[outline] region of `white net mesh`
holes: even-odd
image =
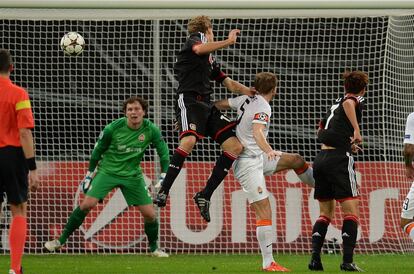
[[[361,69],[370,75],[367,98],[367,107],[363,121],[364,153],[356,158],[361,185],[361,226],[357,253],[412,251],[413,246],[399,227],[400,207],[409,185],[404,176],[401,153],[404,122],[413,105],[414,63],[413,56],[414,16],[372,16],[337,18],[217,18],[213,20],[216,38],[224,39],[231,28],[241,28],[239,44],[217,52],[216,56],[223,68],[232,78],[250,86],[256,72],[269,71],[277,73],[280,80],[279,94],[272,104],[274,114],[269,137],[274,147],[284,151],[299,153],[311,163],[318,150],[315,133],[319,120],[335,99],[343,94],[340,78],[345,69]],[[42,253],[42,244],[60,234],[68,216],[78,202],[77,187],[85,172],[90,153],[101,129],[109,122],[121,116],[120,103],[131,95],[140,95],[150,102],[149,118],[159,124],[171,151],[178,145],[178,134],[173,129],[175,82],[172,69],[176,54],[186,37],[186,19],[152,20],[2,20],[0,26],[0,47],[11,49],[16,67],[11,78],[18,84],[27,88],[33,102],[36,125],[35,131],[37,155],[41,162],[43,186],[39,192],[30,195],[30,232],[27,252]],[[160,211],[160,245],[171,252],[182,253],[216,252],[225,253],[257,253],[258,249],[255,233],[254,216],[248,207],[245,197],[231,173],[212,198],[212,222],[207,225],[202,220],[191,198],[206,182],[220,148],[210,140],[202,140],[187,161],[171,192],[168,206]],[[81,229],[76,231],[62,251],[67,253],[102,252],[145,252],[147,247],[142,218],[137,209],[125,207],[119,193],[115,192],[90,213]],[[281,252],[300,253],[309,251],[312,225],[318,213],[311,189],[298,183],[292,171],[268,178],[273,210],[275,249]],[[60,37],[69,30],[79,32],[86,39],[86,48],[82,55],[75,57],[64,56],[59,47]],[[142,166],[149,182],[156,178],[158,172],[155,151],[149,151]],[[333,250],[341,238],[339,230],[342,217],[338,213],[327,235]],[[222,87],[215,87],[215,99],[221,99],[229,95]],[[3,252],[8,249],[3,238]]]

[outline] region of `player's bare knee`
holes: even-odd
[[[197,139],[196,137],[192,135],[190,135],[183,137],[180,141],[180,148],[187,152],[188,153],[190,153],[195,145],[197,141]]]
[[[268,220],[272,218],[272,213],[269,199],[267,197],[266,199],[252,203],[252,207],[255,211],[256,215],[256,218],[259,220]]]
[[[244,147],[243,146],[240,142],[237,142],[234,147],[234,149],[233,153],[237,155],[240,155],[243,150]]]
[[[293,169],[303,168],[302,167],[304,166],[305,162],[303,158],[299,154],[295,153],[293,155],[293,161],[292,161],[294,166]]]
[[[156,217],[156,212],[154,206],[151,204],[147,205],[144,205],[138,206],[139,210],[141,213],[145,221],[150,222],[152,222],[156,220],[157,216]]]
[[[89,212],[90,210],[94,208],[95,207],[88,204],[81,204],[80,207],[81,210],[85,212]]]
[[[153,212],[142,212],[142,214],[144,218],[145,221],[148,222],[154,222],[157,218],[155,211]]]
[[[243,150],[244,147],[236,137],[232,137],[232,138],[227,139],[221,146],[224,151],[227,151],[235,155],[240,155]]]
[[[320,215],[323,216],[324,216],[332,220],[334,216],[334,211],[328,210],[320,210]]]
[[[17,216],[21,216],[26,217],[27,215],[27,204],[25,201],[24,203],[16,204],[14,204],[10,203],[10,210],[12,214],[13,217]]]
[[[86,199],[81,203],[80,208],[82,211],[86,211],[88,212],[92,209],[97,205],[98,201],[97,199]]]
[[[328,201],[319,201],[320,213],[320,215],[325,216],[331,219],[333,219],[333,217],[335,210],[335,202],[334,200],[330,200]]]
[[[406,225],[414,221],[413,219],[409,219],[401,218],[400,223],[401,230],[402,229],[404,230]]]
[[[348,204],[344,206],[342,202],[341,207],[342,205],[342,213],[345,215],[353,215],[358,217],[359,216],[358,209],[358,205],[359,204],[355,203]]]

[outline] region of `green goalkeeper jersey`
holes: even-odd
[[[134,178],[142,176],[142,172],[140,166],[141,161],[147,148],[152,144],[155,148],[160,158],[161,172],[166,172],[169,164],[169,153],[168,148],[165,142],[162,138],[159,128],[148,119],[144,119],[140,129],[132,129],[127,126],[127,118],[125,117],[116,120],[107,125],[101,133],[92,153],[89,165],[89,171],[93,172],[98,165],[98,172],[103,172],[107,174],[124,178]]]

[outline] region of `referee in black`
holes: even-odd
[[[359,193],[356,178],[354,162],[352,154],[360,150],[359,144],[363,143],[359,125],[361,121],[364,104],[364,96],[368,82],[368,75],[361,71],[348,71],[343,74],[345,95],[336,100],[320,123],[318,134],[318,141],[322,143],[321,150],[316,157],[313,164],[315,183],[314,198],[319,201],[320,215],[313,226],[312,235],[312,257],[308,266],[311,271],[322,271],[323,267],[320,254],[328,227],[333,217],[335,209],[335,200],[340,203],[344,218],[342,228],[343,250],[343,261],[339,268],[343,271],[363,272],[363,270],[353,263],[353,254],[356,243],[358,224],[358,215]]]

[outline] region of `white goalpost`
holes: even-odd
[[[42,253],[42,243],[59,235],[69,215],[82,197],[78,190],[79,183],[85,173],[90,154],[101,130],[111,121],[122,116],[121,102],[132,95],[139,95],[148,101],[150,106],[148,117],[160,126],[171,153],[178,144],[178,133],[173,130],[175,82],[173,71],[175,56],[185,40],[187,19],[202,14],[212,16],[216,39],[224,39],[232,27],[242,30],[237,44],[217,52],[216,56],[226,74],[247,85],[251,85],[255,74],[262,71],[276,72],[280,80],[278,95],[272,103],[273,116],[269,138],[274,147],[284,151],[301,153],[307,161],[312,162],[319,149],[315,134],[318,122],[334,100],[343,94],[340,75],[347,69],[358,69],[369,73],[370,81],[366,97],[367,103],[362,125],[364,152],[355,157],[361,194],[361,214],[357,253],[413,252],[414,245],[399,227],[401,205],[410,185],[405,177],[402,154],[405,119],[414,109],[414,4],[409,1],[194,1],[129,1],[125,0],[53,1],[6,1],[0,2],[0,48],[10,48],[15,64],[12,80],[27,89],[32,100],[36,124],[35,132],[36,152],[41,170],[42,188],[29,196],[29,221],[30,229],[26,251],[32,253]],[[211,209],[212,221],[206,225],[191,198],[206,182],[219,151],[217,144],[206,139],[201,141],[186,162],[172,189],[167,207],[160,210],[160,246],[172,253],[258,253],[253,215],[248,206],[246,198],[231,172],[213,196]],[[121,194],[115,191],[90,213],[80,230],[76,231],[61,252],[75,254],[90,252],[105,253],[144,253],[148,250],[141,217],[137,209],[126,207]],[[311,189],[301,184],[292,171],[268,177],[273,213],[275,251],[286,253],[309,253],[312,226],[319,212]],[[65,56],[58,45],[61,38],[68,31],[80,32],[86,41],[85,51],[78,57]],[[149,185],[157,178],[159,170],[156,154],[152,149],[145,158],[142,167]],[[337,217],[330,226],[327,237],[332,252],[336,252],[335,245],[341,243],[340,228],[341,218]],[[8,252],[7,238],[8,218],[7,212],[0,217],[2,227],[1,252]],[[214,86],[214,99],[223,99],[230,94],[221,87]]]

